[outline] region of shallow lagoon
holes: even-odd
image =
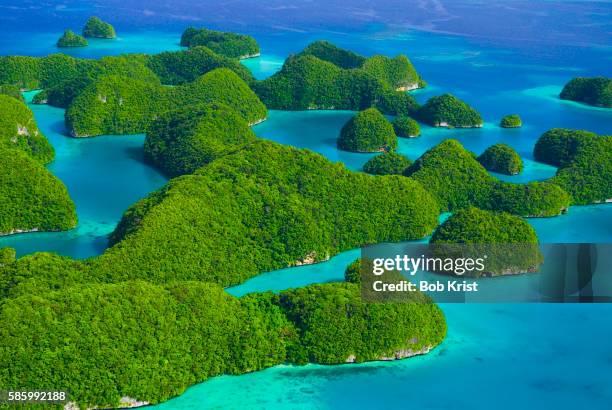
[[[189,389],[185,394],[158,407],[169,409],[210,408],[398,408],[524,408],[528,407],[608,409],[612,398],[611,384],[612,358],[608,344],[612,333],[609,323],[612,305],[519,305],[497,304],[469,305],[443,304],[450,331],[444,343],[429,355],[402,361],[341,366],[281,366],[248,375],[218,377]],[[611,112],[553,98],[565,80],[573,75],[599,73],[605,70],[604,50],[580,50],[574,54],[564,54],[564,47],[542,56],[529,49],[502,49],[455,37],[419,33],[372,32],[330,33],[285,33],[284,37],[262,35],[263,57],[243,62],[261,79],[276,71],[282,58],[313,40],[322,37],[367,54],[407,52],[431,86],[414,94],[421,101],[435,94],[451,91],[481,110],[488,124],[481,130],[446,130],[424,127],[421,138],[400,141],[400,151],[413,159],[445,138],[456,138],[477,154],[500,140],[514,147],[527,162],[524,175],[503,178],[518,182],[548,178],[555,169],[529,160],[534,142],[543,131],[553,127],[587,128],[600,133],[612,133]],[[80,226],[71,232],[17,235],[0,239],[0,246],[15,246],[21,255],[38,250],[50,250],[77,258],[98,254],[106,247],[106,237],[129,205],[166,182],[158,172],[142,163],[142,135],[76,140],[63,136],[63,111],[36,105],[34,111],[41,129],[57,149],[57,159],[49,168],[64,181],[77,205]],[[335,149],[335,136],[351,112],[316,112],[294,113],[271,112],[269,120],[255,128],[260,137],[315,150],[335,161],[344,161],[351,169],[359,169],[371,155],[343,153]],[[542,242],[610,242],[612,238],[612,205],[572,207],[567,216],[530,220]],[[359,255],[358,249],[340,254],[326,263],[265,273],[228,292],[238,295],[254,291],[271,290],[342,279],[344,267]],[[119,44],[122,52],[155,52],[178,47],[178,33],[125,34],[123,42],[97,44],[74,53],[89,57],[116,53],[112,46]],[[49,42],[60,34],[29,34],[6,39],[1,45],[3,53],[27,50],[27,54],[44,54],[55,51]],[[501,116],[517,111],[526,125],[520,130],[500,130],[496,125]]]

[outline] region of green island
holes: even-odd
[[[532,182],[525,184],[518,184],[503,182],[492,176],[486,170],[477,160],[475,154],[465,150],[457,140],[448,139],[430,149],[414,162],[403,174],[422,183],[438,201],[443,211],[451,211],[472,206],[488,210],[503,211],[525,217],[537,217],[556,216],[566,211],[570,204],[570,196],[564,189],[551,182]]]
[[[503,117],[500,122],[500,127],[505,128],[518,128],[522,126],[522,121],[519,115],[517,114],[510,114]]]
[[[412,164],[412,161],[403,155],[393,152],[387,152],[377,155],[366,162],[363,167],[363,171],[372,175],[402,175],[405,170]]]
[[[173,87],[165,87],[157,83],[149,83],[126,77],[116,76],[102,76],[91,83],[73,100],[66,112],[66,126],[74,137],[83,137],[106,134],[126,134],[146,132],[154,119],[167,111],[209,102],[223,103],[233,108],[251,125],[263,121],[267,115],[267,109],[243,80],[231,70],[224,68],[218,68],[207,73],[190,83]]]
[[[85,25],[83,29],[83,36],[93,38],[112,39],[116,37],[116,33],[114,27],[110,24],[101,20],[100,18],[93,16],[87,20]]]
[[[144,146],[145,157],[169,175],[174,176],[192,173],[202,166],[221,156],[240,149],[257,139],[244,118],[228,106],[218,103],[211,103],[200,106],[191,106],[187,109],[172,111],[163,114],[149,127]]]
[[[73,228],[76,224],[76,213],[74,204],[71,200],[63,183],[49,172],[44,166],[54,159],[54,151],[35,123],[32,112],[23,102],[6,95],[0,95],[0,235],[34,231],[55,231]]]
[[[488,148],[478,157],[478,161],[486,169],[490,171],[508,175],[516,175],[523,171],[523,163],[521,158],[513,148],[505,144],[499,143]]]
[[[391,360],[426,353],[442,341],[447,331],[442,311],[422,294],[415,294],[415,303],[363,303],[358,285],[350,283],[313,285],[276,294],[264,293],[252,294],[239,299],[228,295],[218,284],[202,282],[177,282],[158,286],[144,281],[125,281],[117,284],[87,284],[5,298],[0,309],[0,362],[6,364],[0,378],[3,386],[29,388],[53,384],[58,389],[70,391],[71,400],[82,408],[94,406],[116,407],[125,396],[147,403],[158,403],[183,393],[188,386],[221,374],[242,374],[285,363],[292,364],[318,363],[335,364],[373,360]],[[38,361],[38,371],[32,373],[29,364],[33,360]],[[15,270],[14,263],[7,266],[7,270]],[[102,342],[109,348],[96,348]],[[48,374],[56,374],[52,381],[48,379]]]
[[[339,149],[354,152],[369,152],[392,151],[396,149],[397,145],[397,137],[392,125],[382,114],[377,108],[369,108],[354,115],[342,128],[337,143]]]
[[[419,107],[416,101],[408,94],[399,90],[418,87],[424,84],[405,55],[394,58],[379,56],[366,58],[346,50],[341,49],[327,42],[315,42],[299,53],[288,58],[280,71],[269,78],[254,84],[254,89],[266,105],[272,109],[298,110],[313,109],[335,109],[362,110],[375,106],[388,115],[411,114]]]
[[[535,272],[544,259],[539,249],[537,236],[533,227],[522,218],[507,213],[482,210],[474,207],[469,207],[460,210],[455,213],[436,229],[430,241],[433,246],[432,253],[437,256],[452,257],[472,257],[479,258],[487,254],[484,272],[473,271],[475,276],[492,276]],[[455,245],[461,243],[461,247]]]
[[[467,104],[451,94],[446,94],[430,98],[416,113],[416,118],[425,123],[437,127],[460,128],[467,128],[482,127],[483,123],[482,118],[478,112]]]
[[[612,78],[604,77],[577,77],[569,81],[564,87],[559,95],[561,99],[574,101],[596,106],[608,108],[612,108]]]
[[[534,149],[535,160],[559,167],[556,176],[549,181],[558,185],[570,194],[574,203],[580,205],[593,203],[612,202],[612,136],[599,136],[594,133],[586,131],[565,129],[551,129],[543,134],[536,143]]]
[[[85,37],[79,35],[68,29],[64,31],[62,36],[58,39],[57,43],[57,47],[63,48],[74,47],[83,47],[89,45]]]
[[[392,124],[394,129],[397,136],[403,138],[412,138],[416,137],[420,135],[420,127],[417,121],[407,116],[403,115],[399,115],[393,120]]]
[[[180,42],[180,46],[187,47],[204,46],[218,54],[226,57],[242,59],[256,57],[260,55],[260,49],[258,43],[253,37],[245,35],[228,32],[217,31],[203,28],[199,29],[192,27],[188,27],[182,34]]]

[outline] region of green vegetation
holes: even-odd
[[[82,91],[78,95],[72,102],[65,113],[66,125],[73,137],[83,137],[106,134],[131,134],[146,131],[152,119],[161,112],[169,109],[169,102],[161,86],[133,79],[113,75],[99,77]]]
[[[238,283],[258,273],[298,264],[323,260],[339,252],[365,244],[421,238],[427,235],[437,223],[438,208],[430,195],[417,182],[398,176],[386,176],[375,178],[366,174],[349,172],[341,164],[333,164],[317,154],[264,141],[256,141],[238,152],[219,158],[198,170],[195,174],[174,179],[166,186],[128,209],[110,240],[115,244],[98,261],[110,275],[117,277],[125,274],[154,281],[163,281],[171,277],[180,280],[212,280],[225,286]]]
[[[546,183],[513,184],[500,181],[489,174],[486,170],[476,159],[474,154],[464,149],[457,140],[446,140],[429,150],[418,159],[405,171],[404,175],[414,178],[427,188],[437,199],[444,211],[453,211],[471,206],[475,206],[483,209],[503,211],[522,216],[534,216],[538,217],[559,215],[569,206],[569,197],[567,193],[554,184]]]
[[[373,157],[364,164],[363,171],[369,174],[376,175],[400,175],[413,163],[408,158],[400,154],[393,152],[386,152]]]
[[[433,252],[440,256],[452,257],[465,256],[482,258],[482,254],[488,256],[483,274],[490,275],[515,274],[535,271],[544,259],[539,250],[537,236],[535,230],[522,218],[505,213],[492,212],[470,207],[458,211],[437,228],[432,237],[430,243],[439,246],[433,247]],[[473,245],[459,247],[454,244],[460,244]]]
[[[16,250],[13,248],[7,247],[3,247],[5,248],[0,248],[0,267],[2,267],[8,265],[12,263],[16,260]]]
[[[423,294],[415,293],[413,300],[402,303],[367,303],[362,300],[359,285],[351,283],[314,285],[281,293],[277,298],[279,304],[284,313],[294,323],[300,342],[292,345],[286,350],[290,362],[300,364],[311,362],[333,364],[405,357],[427,351],[442,341],[446,333],[446,327],[442,311]]]
[[[571,100],[601,107],[612,108],[612,79],[605,77],[593,77],[589,78],[585,77],[578,77],[573,79],[565,85],[560,95],[560,99]]]
[[[39,385],[70,391],[71,398],[81,406],[117,407],[121,397],[126,396],[156,403],[180,394],[189,386],[220,374],[241,374],[284,363],[302,364],[308,362],[331,364],[378,359],[384,357],[400,357],[426,350],[439,344],[445,336],[446,326],[442,312],[423,295],[416,295],[421,303],[369,304],[362,302],[358,285],[347,283],[317,285],[282,292],[277,295],[270,293],[254,294],[238,299],[226,294],[219,285],[199,282],[178,283],[160,286],[138,281],[129,281],[116,284],[91,284],[6,299],[0,309],[0,361],[3,370],[0,374],[0,383],[7,388],[35,389]],[[33,372],[28,364],[37,361],[37,370]]]
[[[45,137],[39,130],[34,119],[33,114],[29,108],[22,102],[6,95],[0,95],[0,149],[17,149],[43,164],[46,164],[52,161],[54,157],[54,150]]]
[[[163,84],[176,85],[188,83],[193,81],[202,75],[217,68],[227,68],[233,71],[246,82],[249,83],[254,80],[252,75],[249,70],[237,61],[217,54],[208,48],[204,47],[194,47],[184,51],[166,52],[150,56],[147,61],[147,65],[159,78]]]
[[[10,96],[23,103],[25,103],[25,100],[19,88],[13,85],[0,85],[0,94]]]
[[[234,73],[227,69],[216,69],[204,75],[191,83],[175,87],[164,87],[158,84],[145,82],[125,77],[115,76],[101,76],[85,88],[73,101],[66,112],[66,124],[72,135],[78,137],[107,134],[125,134],[146,132],[154,119],[169,110],[213,101],[225,104],[236,110],[250,124],[264,120],[267,114],[265,107],[249,87]]]
[[[409,117],[404,115],[400,115],[393,120],[392,124],[397,136],[403,138],[409,138],[416,137],[420,135],[420,128],[417,122],[413,119]]]
[[[415,114],[419,108],[418,104],[414,98],[407,93],[386,89],[377,95],[373,105],[383,113],[387,115],[402,116],[410,116]]]
[[[167,52],[150,56],[135,54],[106,57],[96,60],[75,58],[61,54],[57,54],[44,57],[26,57],[14,56],[0,57],[0,84],[10,85],[22,89],[45,89],[34,98],[35,103],[46,103],[66,109],[74,98],[96,79],[109,75],[117,75],[153,84],[177,85],[192,82],[202,75],[217,68],[229,68],[247,82],[254,81],[251,73],[237,61],[218,55],[204,47],[196,47],[185,51]]]
[[[612,136],[599,136],[591,132],[565,129],[551,129],[542,135],[538,140],[534,148],[534,156],[536,160],[560,167],[556,176],[549,181],[560,186],[570,194],[575,204],[584,204],[604,202],[612,200]]]
[[[77,34],[70,30],[65,30],[64,34],[58,39],[57,43],[57,47],[63,48],[70,47],[83,47],[88,45],[87,41],[84,37]]]
[[[404,55],[393,59],[382,56],[377,56],[367,59],[349,51],[341,49],[327,42],[318,41],[312,44],[300,53],[288,58],[280,71],[269,78],[254,84],[255,91],[269,108],[294,110],[317,109],[337,109],[360,110],[375,106],[387,115],[408,115],[416,109],[417,105],[412,97],[403,92],[396,91],[397,88],[407,88],[422,82],[408,59]]]
[[[19,149],[0,147],[0,234],[8,234],[18,232],[35,230],[42,231],[53,231],[73,228],[76,224],[76,215],[75,208],[64,185],[43,166],[40,162],[35,160]]]
[[[346,70],[310,55],[289,57],[285,62],[281,70],[269,78],[254,84],[255,91],[268,107],[274,109],[296,110],[317,109],[343,109],[360,110],[370,107],[384,88],[382,84],[370,75],[360,70]]]
[[[191,83],[180,87],[175,87],[170,93],[171,106],[176,108],[205,102],[212,102],[226,104],[235,110],[251,125],[263,121],[267,116],[267,111],[266,107],[257,96],[237,74],[229,69],[225,68],[219,68],[208,72]]]
[[[247,58],[257,56],[260,52],[259,45],[253,37],[229,32],[225,32],[189,27],[182,33],[180,45],[186,47],[205,46],[220,55],[232,58]]]
[[[490,171],[508,175],[515,175],[520,173],[523,168],[523,163],[521,158],[516,151],[506,144],[496,144],[486,149],[478,158],[478,160],[484,168]]]
[[[361,258],[357,259],[347,266],[344,273],[344,277],[346,282],[360,284],[361,282]]]
[[[505,128],[517,128],[522,126],[522,121],[519,115],[517,114],[511,114],[503,117],[500,122],[500,127]]]
[[[329,62],[343,69],[352,69],[361,67],[365,63],[366,58],[351,51],[340,48],[327,41],[322,40],[320,41],[315,41],[309,45],[301,52],[297,55],[313,55],[321,60]]]
[[[419,110],[417,114],[418,119],[430,125],[438,127],[458,127],[462,128],[479,127],[483,126],[483,121],[479,113],[467,104],[451,94],[445,94],[440,96],[430,98]]]
[[[64,185],[43,166],[53,160],[55,151],[38,129],[31,110],[22,102],[6,95],[0,95],[0,235],[33,230],[44,231],[70,229],[76,225],[75,209]]]
[[[397,137],[391,123],[375,108],[370,108],[360,112],[350,119],[342,128],[338,140],[338,148],[346,151],[361,152],[392,151],[397,147]]]
[[[83,37],[89,37],[98,38],[111,39],[116,37],[115,29],[112,25],[103,21],[97,17],[91,16],[87,21],[83,29]]]
[[[232,152],[255,140],[255,135],[246,122],[240,115],[226,105],[216,104],[208,104],[201,106],[190,106],[187,110],[166,112],[152,124],[147,134],[144,146],[145,157],[171,176],[191,173],[216,158]]]
[[[402,91],[412,90],[424,85],[412,64],[406,56],[402,55],[392,58],[380,55],[376,55],[367,59],[364,63],[361,68],[387,86],[395,90]]]

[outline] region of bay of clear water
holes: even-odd
[[[333,366],[282,366],[242,376],[221,376],[190,388],[181,396],[158,406],[167,409],[236,408],[370,408],[459,409],[572,408],[609,409],[612,402],[612,354],[610,348],[612,307],[608,305],[582,305],[444,304],[449,334],[443,344],[428,355],[396,362]],[[469,130],[445,130],[423,126],[422,137],[400,141],[400,152],[414,159],[445,138],[456,138],[478,155],[493,143],[504,142],[514,147],[526,162],[523,174],[502,179],[517,182],[546,179],[555,173],[555,168],[533,161],[532,146],[541,133],[553,127],[585,128],[603,134],[612,134],[612,111],[559,100],[556,96],[567,79],[579,75],[610,75],[611,48],[593,45],[601,42],[602,32],[594,22],[592,39],[587,29],[566,45],[561,34],[553,39],[533,37],[533,41],[492,41],[485,35],[451,36],[422,24],[419,32],[400,25],[373,24],[367,12],[350,14],[351,29],[333,19],[300,15],[286,25],[268,22],[263,14],[253,14],[254,26],[244,25],[241,30],[255,36],[262,44],[262,57],[242,62],[260,79],[278,71],[285,57],[321,37],[367,55],[407,53],[430,86],[414,93],[419,101],[449,91],[476,107],[486,120],[485,128]],[[36,233],[0,238],[0,246],[15,246],[21,255],[43,250],[79,258],[100,254],[106,246],[106,238],[128,206],[165,183],[165,178],[142,162],[142,135],[100,137],[78,140],[64,136],[63,110],[42,106],[32,106],[41,129],[57,150],[57,158],[48,168],[64,182],[76,204],[80,223],[75,230],[59,233]],[[183,26],[194,24],[236,30],[237,13],[218,13],[183,21],[184,10],[167,14],[167,24],[154,4],[145,4],[146,10],[124,7],[124,14],[131,16],[141,10],[141,19],[135,18],[133,24],[150,27],[146,18],[156,19],[157,25],[148,31],[131,29],[129,20],[121,22],[118,41],[94,41],[90,47],[68,51],[73,55],[91,58],[127,52],[151,53],[179,48],[178,39]],[[271,112],[268,120],[254,128],[259,137],[310,149],[358,171],[371,155],[340,152],[335,148],[335,138],[351,112]],[[0,54],[40,55],[57,52],[54,42],[71,18],[92,13],[92,5],[77,2],[60,9],[15,11],[0,37]],[[612,242],[612,205],[572,207],[566,216],[530,220],[542,242]],[[357,249],[341,254],[324,263],[266,273],[227,291],[237,296],[255,291],[274,290],[342,279],[345,266],[360,255]],[[576,27],[587,24],[582,20],[574,21],[571,9],[590,6],[584,2],[561,7],[558,1],[539,5],[533,19],[566,13],[567,20],[545,19],[548,32],[564,33],[570,19]],[[525,125],[520,129],[504,130],[496,126],[500,117],[511,112],[520,114]],[[22,32],[16,29],[22,14],[50,23]],[[517,25],[513,36],[519,39],[531,33],[524,26]],[[592,19],[599,22],[600,10],[593,8]],[[5,9],[0,9],[0,17],[10,16]],[[278,12],[270,6],[269,15]],[[366,23],[353,23],[361,17]],[[478,6],[489,11],[490,5]]]

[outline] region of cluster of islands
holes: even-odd
[[[541,135],[534,148],[535,160],[558,167],[557,175],[547,181],[517,184],[500,181],[488,172],[519,174],[523,167],[521,157],[506,144],[494,144],[478,157],[453,139],[446,139],[414,161],[396,152],[398,138],[419,137],[420,123],[447,128],[481,127],[484,121],[476,109],[450,94],[433,97],[421,106],[407,91],[427,86],[406,56],[362,56],[320,40],[287,59],[279,73],[259,81],[238,60],[259,55],[259,46],[253,37],[190,27],[181,37],[182,50],[151,55],[133,54],[90,60],[56,54],[43,57],[0,56],[0,232],[4,235],[23,232],[69,230],[77,225],[76,209],[63,183],[45,168],[55,155],[20,93],[25,90],[40,90],[33,102],[66,108],[65,123],[72,138],[109,134],[147,133],[143,149],[146,160],[172,178],[165,186],[128,208],[110,238],[109,248],[102,254],[82,261],[43,252],[16,259],[13,248],[0,249],[0,385],[13,390],[68,390],[75,407],[125,407],[135,403],[157,403],[182,393],[189,386],[218,375],[250,372],[284,363],[347,363],[400,358],[426,353],[443,341],[447,330],[443,313],[425,294],[415,293],[413,303],[367,303],[362,300],[354,263],[346,272],[347,282],[316,285],[274,293],[258,293],[236,298],[223,291],[262,272],[325,260],[343,251],[370,244],[421,239],[430,235],[434,243],[538,244],[538,237],[524,217],[555,217],[572,205],[600,203],[612,200],[612,137],[581,130],[552,129]],[[359,152],[381,152],[365,164],[363,172],[354,172],[315,153],[257,138],[250,127],[266,119],[268,110],[352,110],[356,112],[338,134],[338,149]],[[576,78],[566,85],[560,97],[610,108],[611,78]],[[92,17],[83,31],[84,37],[115,37],[112,27]],[[517,272],[530,272],[541,258],[536,245]],[[514,114],[500,120],[500,127],[521,127],[521,118]],[[82,44],[82,37],[66,31],[66,44]],[[437,224],[441,212],[453,213],[442,225]],[[502,265],[493,274],[507,273]]]

